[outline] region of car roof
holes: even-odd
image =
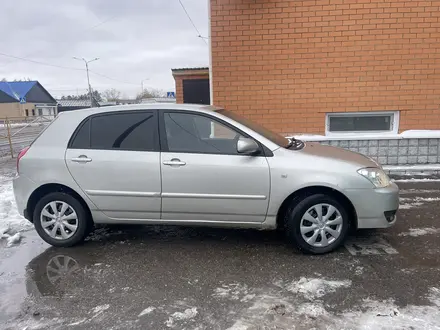
[[[149,104],[139,104],[121,105],[109,106],[94,108],[89,108],[77,110],[65,111],[59,114],[74,114],[91,115],[95,113],[102,113],[118,111],[124,111],[147,110],[177,110],[203,112],[211,112],[220,110],[223,108],[208,105],[192,104],[178,104],[156,103]]]

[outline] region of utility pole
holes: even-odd
[[[87,61],[87,60],[83,58],[73,57],[73,59],[80,60],[80,61],[84,61],[86,68],[87,76],[88,86],[90,101],[90,107],[93,107],[92,93],[89,76],[89,71],[88,64],[99,59],[100,58],[95,58],[91,60]]]

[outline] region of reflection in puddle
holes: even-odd
[[[46,272],[48,280],[53,284],[60,282],[65,278],[70,276],[74,273],[80,270],[78,262],[73,258],[69,256],[63,255],[58,255],[50,259],[46,267]]]

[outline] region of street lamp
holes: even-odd
[[[87,61],[87,60],[83,58],[73,57],[73,59],[82,61],[85,63],[87,75],[88,85],[90,101],[90,107],[93,107],[92,94],[90,82],[89,77],[89,73],[88,64],[99,59],[100,58],[95,58],[91,60]]]
[[[146,81],[148,81],[150,79],[148,78],[141,80],[141,97],[142,95],[144,90],[143,86],[143,82]]]

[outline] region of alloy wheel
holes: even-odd
[[[300,224],[300,230],[302,237],[306,243],[314,247],[327,247],[336,241],[341,234],[343,224],[343,220],[340,211],[334,206],[330,204],[323,203],[314,205],[307,210],[302,217]]]
[[[78,217],[75,211],[72,206],[67,203],[63,201],[52,201],[44,206],[44,208],[42,209],[40,217],[41,225],[45,232],[51,237],[58,240],[64,240],[68,239],[74,235],[78,228]]]

